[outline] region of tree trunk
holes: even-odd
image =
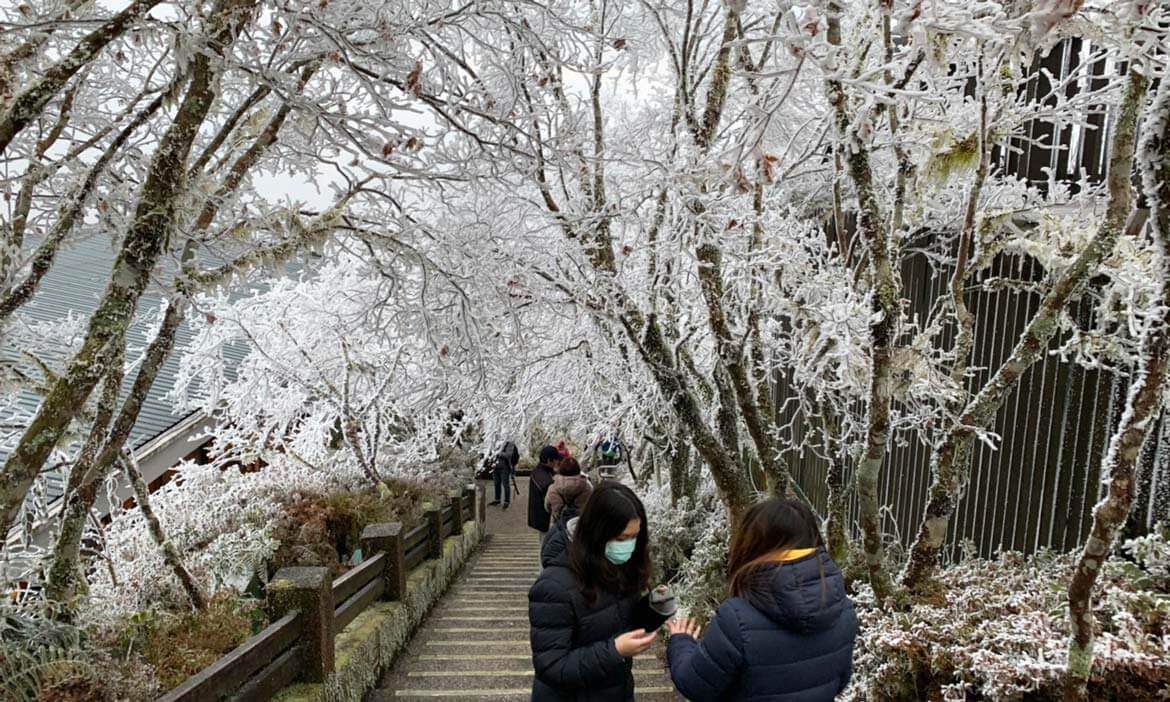
[[[120,459],[124,472],[134,491],[137,504],[145,519],[152,538],[162,551],[165,563],[179,580],[188,597],[193,609],[203,611],[207,609],[207,599],[183,562],[180,554],[172,542],[168,539],[162,526],[150,503],[149,490],[138,468],[135,457],[131,451],[126,451]]]
[[[708,321],[715,338],[720,361],[730,379],[741,420],[747,429],[768,480],[769,493],[781,496],[787,491],[789,476],[769,433],[770,422],[760,408],[741,346],[734,339],[724,308],[722,255],[718,243],[706,242],[697,247],[696,256],[700,262],[699,273],[701,288],[708,312]],[[709,151],[723,114],[732,73],[731,56],[738,22],[736,13],[729,9],[726,13],[720,49],[716,57],[701,126],[695,137],[696,143],[704,154]],[[705,210],[700,201],[692,205],[697,217]],[[697,223],[696,227],[701,232],[703,225]]]
[[[690,465],[691,459],[690,444],[684,441],[679,441],[675,446],[670,458],[670,481],[672,506],[677,506],[678,502],[685,497],[694,499],[693,491],[688,491],[690,484]]]
[[[1075,567],[1068,593],[1070,635],[1065,699],[1070,702],[1088,699],[1087,686],[1092,669],[1095,620],[1092,611],[1092,595],[1097,579],[1132,508],[1134,500],[1137,462],[1161,409],[1170,358],[1170,84],[1163,80],[1144,130],[1141,158],[1143,184],[1151,212],[1150,220],[1161,278],[1160,296],[1151,302],[1151,314],[1142,340],[1140,364],[1130,388],[1124,412],[1102,464],[1101,474],[1108,488],[1106,496],[1095,506],[1090,533]]]
[[[694,447],[707,463],[728,509],[732,525],[737,525],[751,504],[751,492],[742,467],[736,458],[731,456],[724,446],[720,444],[704,421],[697,402],[680,377],[680,373],[664,343],[657,324],[651,324],[646,329],[645,336],[639,345],[660,390],[671,403],[676,416],[689,433]],[[632,320],[626,320],[627,333],[634,342],[639,341]]]
[[[859,228],[867,247],[871,283],[873,287],[874,321],[871,325],[873,367],[869,395],[869,410],[865,451],[856,472],[860,524],[866,563],[871,585],[880,603],[892,593],[893,585],[886,568],[882,536],[878,486],[890,436],[890,421],[893,385],[891,375],[892,355],[900,309],[901,282],[891,260],[887,226],[882,214],[874,187],[868,148],[857,135],[850,132],[848,103],[843,84],[838,79],[828,80],[829,101],[834,111],[838,137],[849,146],[844,159],[847,171],[854,185],[859,205]],[[841,46],[840,2],[830,2],[828,16],[828,41],[835,46]]]
[[[734,391],[733,398],[739,411],[739,417],[746,427],[768,480],[768,489],[771,494],[781,496],[787,491],[789,476],[769,433],[770,424],[763,415],[755,398],[755,390],[750,379],[743,352],[734,339],[723,308],[723,275],[721,251],[716,244],[706,243],[697,248],[696,255],[700,262],[699,275],[701,287],[708,312],[708,321],[715,337],[721,363]]]
[[[104,297],[91,319],[84,344],[71,361],[65,374],[52,385],[43,403],[0,473],[0,534],[8,534],[29,489],[66,428],[107,370],[102,361],[111,342],[125,332],[153,269],[167,243],[175,221],[176,200],[184,181],[185,163],[192,144],[213,102],[217,61],[201,51],[193,60],[191,84],[172,124],[160,142],[143,185],[132,224],[123,241]],[[250,18],[258,0],[219,0],[212,12],[212,48],[218,52],[233,40],[238,29]]]
[[[87,438],[70,473],[64,495],[59,534],[54,549],[58,552],[63,546],[79,551],[85,525],[96,494],[96,484],[87,482],[92,465],[96,459],[113,418],[123,379],[123,368],[126,340],[124,335],[110,360],[110,370],[105,379],[101,398]],[[48,616],[63,621],[70,621],[80,574],[75,557],[70,565],[55,558],[49,571],[45,586],[45,598],[48,604]]]
[[[63,87],[73,77],[113,40],[121,36],[131,24],[141,18],[155,6],[160,4],[160,0],[136,0],[130,5],[83,38],[70,53],[45,71],[40,80],[32,84],[16,97],[0,117],[0,153],[4,153],[11,142],[29,123],[38,118],[46,105]]]
[[[54,603],[53,610],[59,618],[68,620],[71,616],[81,573],[80,547],[86,521],[95,503],[100,483],[114,468],[160,369],[174,349],[176,333],[185,316],[183,301],[175,299],[169,304],[159,329],[146,351],[134,382],[107,437],[105,427],[92,432],[69,479],[72,489],[67,490],[60,535],[55,545],[46,590],[46,599]],[[121,380],[120,361],[116,371],[107,376],[107,385],[116,375],[117,381],[109,410],[111,414]]]
[[[946,539],[950,516],[968,476],[970,453],[978,430],[988,425],[1020,378],[1043,354],[1059,327],[1059,317],[1071,302],[1077,298],[1104,258],[1110,254],[1123,231],[1140,228],[1145,215],[1138,211],[1130,213],[1132,200],[1131,184],[1138,118],[1149,83],[1135,65],[1131,65],[1127,88],[1114,136],[1108,169],[1109,199],[1104,220],[1084,250],[1054,284],[1008,358],[982,390],[969,403],[935,451],[932,461],[932,479],[925,511],[901,577],[902,586],[917,591],[932,577]]]
[[[826,479],[828,491],[828,516],[826,526],[826,539],[829,552],[834,561],[843,564],[847,561],[850,547],[848,531],[846,468],[846,460],[840,449],[839,424],[835,412],[826,405],[821,405],[819,413],[821,418],[821,433],[823,440],[823,449],[829,464]]]

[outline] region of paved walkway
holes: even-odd
[[[533,676],[527,614],[527,592],[540,571],[538,534],[526,526],[527,480],[522,478],[517,480],[522,493],[506,513],[498,506],[488,507],[487,536],[480,551],[471,559],[458,580],[421,625],[410,645],[370,698],[370,702],[390,702],[398,699],[529,701]],[[649,653],[634,660],[638,702],[679,701],[659,660]]]

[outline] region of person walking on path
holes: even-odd
[[[624,446],[618,438],[612,436],[599,441],[594,447],[593,452],[596,469],[601,479],[616,479],[619,465],[624,461],[628,462]]]
[[[656,631],[673,612],[673,598],[660,587],[656,597],[642,595],[648,588],[651,569],[645,508],[635,494],[623,484],[608,482],[598,486],[579,516],[551,532],[542,551],[543,571],[529,592],[530,638],[535,674],[531,699],[536,702],[632,702],[634,698],[633,657],[650,649],[656,638]]]
[[[513,488],[513,474],[520,457],[517,446],[512,441],[507,441],[497,455],[493,472],[494,486],[495,490],[494,494],[495,498],[489,505],[503,504],[503,509],[507,510],[510,505]]]
[[[803,502],[787,499],[770,499],[749,509],[740,531],[733,536],[729,558],[730,598],[721,605],[700,642],[698,625],[686,618],[669,622],[668,663],[675,686],[686,698],[695,702],[717,701],[782,700],[789,702],[831,702],[849,683],[858,624],[854,608],[846,594],[843,576],[824,548],[815,516]]]
[[[588,478],[582,473],[577,459],[570,457],[561,460],[545,499],[545,507],[553,522],[559,521],[563,510],[567,512],[569,517],[579,515],[594,490]]]
[[[528,501],[528,526],[544,535],[548,533],[551,517],[545,503],[548,491],[555,477],[554,468],[561,458],[557,449],[549,444],[541,449],[538,459],[538,464],[533,470],[529,480]]]

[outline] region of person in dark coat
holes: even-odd
[[[650,566],[645,508],[635,494],[623,484],[608,482],[597,487],[580,516],[553,527],[542,550],[543,571],[529,592],[530,637],[535,675],[531,700],[535,702],[630,702],[635,698],[631,658],[651,648],[656,638],[655,631],[667,620],[673,608],[662,605],[662,591],[656,599],[642,594],[649,588]]]
[[[782,700],[786,702],[831,702],[847,686],[851,674],[854,643],[858,628],[854,607],[846,595],[843,576],[824,548],[815,517],[807,506],[797,500],[773,499],[755,505],[746,515],[741,530],[733,537],[729,560],[730,598],[721,605],[700,642],[698,625],[687,619],[671,621],[668,654],[671,676],[678,690],[688,699],[696,702],[715,701]]]
[[[514,480],[513,474],[520,458],[519,450],[513,441],[507,441],[497,455],[493,471],[495,498],[489,505],[496,505],[502,503],[502,509],[507,510],[510,506]]]
[[[541,450],[538,457],[538,464],[533,470],[529,480],[528,505],[528,525],[542,534],[547,534],[550,526],[550,515],[545,506],[545,501],[549,487],[553,483],[555,465],[560,459],[559,451],[551,445],[546,445]]]

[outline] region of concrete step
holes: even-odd
[[[451,623],[440,623],[428,624],[421,632],[424,641],[436,641],[455,640],[478,641],[489,640],[520,641],[528,645],[529,637],[527,621],[509,626],[491,626],[483,622]]]
[[[528,639],[514,638],[503,638],[474,640],[463,638],[433,638],[421,641],[424,650],[429,651],[441,652],[445,655],[459,655],[459,653],[482,653],[488,650],[512,653],[530,651],[530,643]]]
[[[510,591],[500,590],[467,589],[458,586],[449,596],[452,602],[464,602],[470,605],[478,604],[489,605],[493,603],[502,604],[528,604],[528,589],[519,589]]]
[[[528,612],[527,606],[515,604],[501,605],[495,605],[475,603],[471,604],[465,603],[445,603],[432,610],[431,616],[472,616],[492,614],[520,614],[526,617]]]
[[[424,689],[411,686],[393,690],[384,689],[376,691],[369,696],[369,702],[392,702],[396,700],[491,700],[495,702],[527,702],[531,700],[531,684],[506,688],[479,688],[467,687],[463,689]],[[640,686],[635,692],[635,702],[678,702],[684,699],[670,687],[655,685],[653,686]]]
[[[498,689],[531,688],[534,673],[521,667],[501,665],[491,665],[472,671],[432,671],[410,670],[406,673],[404,685],[416,690],[451,690],[469,686],[478,689]],[[634,670],[635,686],[654,687],[666,687],[670,684],[666,675],[660,671],[648,670]]]
[[[483,625],[516,627],[521,625],[528,626],[528,612],[524,610],[495,613],[468,614],[458,613],[440,612],[434,615],[428,621],[428,626],[438,626]]]
[[[490,670],[522,670],[530,673],[533,667],[530,650],[508,647],[503,650],[484,650],[473,652],[444,652],[436,653],[429,651],[404,661],[407,672],[425,671],[454,672],[469,675],[475,671]],[[660,661],[652,656],[644,656],[634,659],[635,670],[666,674]]]

